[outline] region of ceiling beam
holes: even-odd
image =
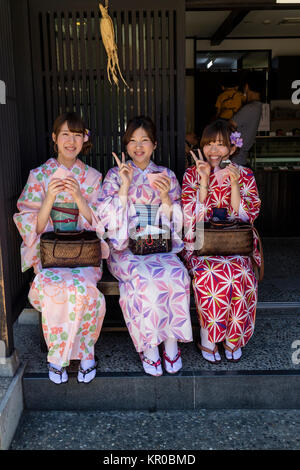
[[[245,9],[235,9],[230,13],[211,38],[211,45],[214,46],[219,45],[233,30],[245,17],[251,10]]]
[[[213,0],[185,0],[186,10],[210,10],[208,11],[217,10],[232,10],[236,8],[245,8],[249,10],[269,10],[274,9],[278,10],[295,9],[300,9],[300,5],[291,3],[281,4],[277,4],[275,0]]]

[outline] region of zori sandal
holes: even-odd
[[[53,366],[52,364],[48,363],[47,366],[48,366],[49,374],[49,379],[54,383],[58,385],[62,384],[63,383],[67,383],[68,381],[68,375],[66,371],[66,367],[58,368]]]
[[[161,360],[160,358],[155,362],[149,359],[145,356],[143,352],[142,352],[140,353],[139,353],[143,366],[145,373],[146,373],[153,376],[161,376],[163,373],[161,365]]]
[[[209,349],[203,346],[202,346],[200,342],[197,342],[196,345],[198,352],[201,352],[203,358],[207,361],[211,363],[216,364],[221,362],[221,357],[218,351],[218,349],[217,345],[214,346],[216,347],[212,350]]]
[[[89,383],[95,378],[96,374],[96,369],[98,365],[98,359],[99,358],[95,357],[95,364],[89,368],[85,370],[79,365],[77,380],[78,383],[82,383],[87,384]],[[90,377],[86,377],[90,374],[91,374]]]
[[[166,370],[169,374],[174,374],[178,372],[182,367],[181,350],[179,349],[174,359],[172,361],[164,349],[163,352],[163,360],[164,366]]]
[[[242,351],[240,347],[231,348],[227,345],[225,341],[222,343],[224,348],[225,352],[226,359],[230,362],[238,362],[240,359],[242,355]]]

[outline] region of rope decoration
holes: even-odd
[[[115,40],[115,34],[113,22],[111,18],[108,13],[108,0],[105,0],[105,7],[99,2],[99,8],[102,16],[100,20],[100,30],[103,43],[105,49],[107,54],[107,74],[110,84],[112,84],[111,78],[118,87],[119,87],[118,73],[121,78],[124,84],[129,88],[120,70],[117,50],[117,46]]]

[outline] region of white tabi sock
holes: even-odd
[[[215,347],[215,343],[213,343],[208,340],[208,330],[205,329],[201,327],[200,332],[201,341],[201,345],[212,351],[213,351]],[[208,360],[213,362],[215,361],[213,353],[207,353],[206,351],[202,351],[202,355]],[[221,360],[221,358],[218,352],[215,355],[217,361]]]
[[[96,375],[96,368],[86,374],[83,374],[79,369],[78,373],[78,377],[77,375],[78,382],[81,382],[88,383],[94,379]],[[89,369],[95,365],[95,360],[93,359],[91,360],[82,360],[80,364],[81,369],[82,369],[85,371]]]
[[[159,352],[159,350],[157,346],[155,347],[149,347],[145,350],[144,351],[144,356],[154,362],[157,362],[160,357]]]
[[[229,360],[233,358],[234,360],[238,360],[242,356],[242,352],[241,348],[238,348],[237,350],[232,353],[231,353],[225,349],[225,355]],[[232,349],[233,349],[236,347],[233,343],[229,342],[226,338],[226,345]]]
[[[175,358],[178,352],[178,348],[177,341],[175,338],[168,338],[164,341],[164,345],[166,353],[172,361]]]
[[[66,371],[65,369],[61,375],[52,371],[49,370],[49,379],[53,382],[57,384],[59,384],[64,383],[68,381],[68,376]],[[51,363],[49,363],[51,367],[52,367],[57,370],[61,370],[62,368],[59,366],[55,364]]]

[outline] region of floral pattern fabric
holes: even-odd
[[[34,307],[42,313],[42,324],[45,338],[48,348],[48,360],[61,367],[68,365],[71,359],[92,359],[94,355],[94,345],[99,336],[105,313],[105,300],[103,295],[97,288],[97,283],[102,277],[102,267],[70,268],[42,268],[39,249],[40,237],[36,232],[36,227],[38,214],[46,195],[48,185],[58,168],[65,168],[51,157],[46,163],[31,171],[24,189],[17,203],[19,212],[14,215],[14,220],[22,238],[21,252],[22,272],[33,266],[35,276],[29,292],[29,300]],[[96,205],[100,190],[102,177],[100,173],[77,159],[70,171],[80,185],[81,191],[87,201],[92,213],[92,225],[79,213],[77,229],[97,230],[99,238],[104,234],[104,228],[97,213]],[[62,192],[56,196],[56,202],[65,203],[74,202],[72,197],[66,192]],[[108,257],[109,249],[105,241],[101,239],[102,257]],[[53,223],[50,217],[44,231],[53,231]]]
[[[208,196],[202,205],[198,198],[198,186],[201,180],[194,166],[187,169],[183,179],[182,196],[185,238],[184,236],[185,247],[182,254],[190,273],[193,277],[193,287],[200,325],[208,331],[208,340],[214,343],[220,342],[226,339],[236,346],[243,346],[249,341],[254,331],[257,299],[257,281],[254,274],[250,257],[244,256],[204,256],[198,257],[193,254],[196,230],[196,223],[203,221],[208,221],[212,216],[214,208],[227,208],[227,218],[232,220],[236,219],[253,223],[259,212],[261,201],[260,201],[254,176],[250,169],[243,167],[239,167],[240,174],[239,181],[241,200],[238,214],[231,205],[231,185],[229,175],[222,182],[217,176],[217,172],[211,172],[209,183]],[[261,262],[255,235],[254,242],[254,258],[259,266]]]
[[[131,162],[134,168],[133,180],[129,188],[127,204],[124,210],[118,195],[120,185],[119,171],[117,167],[110,169],[103,183],[99,205],[99,213],[102,221],[108,230],[109,241],[111,250],[107,261],[110,272],[119,280],[120,298],[120,304],[128,330],[137,351],[141,352],[150,347],[155,347],[168,338],[175,338],[179,341],[186,342],[192,341],[192,330],[189,311],[190,299],[190,278],[188,272],[176,254],[182,250],[183,242],[178,234],[182,228],[181,189],[174,173],[170,170],[150,162],[146,170],[142,171]],[[156,225],[160,217],[163,225],[169,228],[172,239],[172,251],[168,253],[160,253],[142,256],[132,254],[128,247],[129,234],[130,230],[138,225],[138,219],[134,204],[156,204],[160,206],[157,213]],[[163,213],[159,194],[150,185],[146,174],[165,170],[171,180],[171,188],[169,194],[173,204],[173,209],[171,222]]]

